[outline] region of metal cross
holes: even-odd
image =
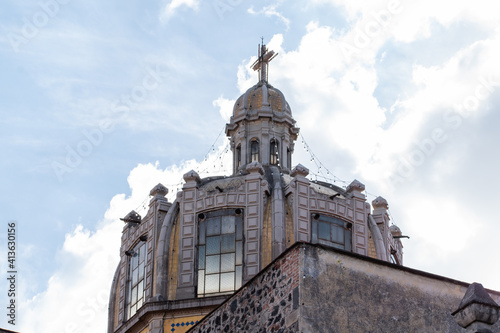
[[[262,43],[259,47],[258,52],[258,58],[251,67],[255,70],[259,72],[259,81],[263,81],[268,82],[268,65],[270,61],[276,57],[278,53],[268,50],[263,42],[263,36],[262,38]]]

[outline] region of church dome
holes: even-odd
[[[264,81],[262,81],[250,88],[242,95],[237,100],[233,108],[233,117],[239,117],[256,110],[282,112],[291,115],[290,107],[282,92]]]

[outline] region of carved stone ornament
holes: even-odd
[[[375,208],[381,208],[388,209],[388,202],[383,197],[379,196],[372,201],[372,206]]]
[[[290,177],[296,177],[294,176],[300,175],[304,177],[306,177],[309,173],[309,169],[302,165],[303,164],[298,164],[292,171],[290,175],[292,176]]]
[[[462,327],[468,329],[468,332],[493,332],[489,329],[498,321],[500,313],[500,307],[490,296],[481,284],[477,283],[472,283],[467,290],[464,297],[461,302],[458,309],[452,315],[457,323]]]
[[[353,192],[361,192],[365,190],[365,185],[355,179],[355,180],[352,181],[350,185],[347,186],[346,190],[348,193]]]
[[[264,175],[265,172],[262,166],[259,162],[255,161],[246,166],[246,170],[250,173],[254,173],[258,172],[262,175]]]
[[[199,183],[201,180],[197,172],[193,171],[195,170],[191,170],[185,174],[184,175],[183,177],[186,182],[193,181],[194,181],[197,183]]]
[[[156,197],[164,197],[168,194],[168,190],[163,184],[159,183],[150,191],[150,195]]]
[[[402,232],[399,227],[395,225],[391,225],[389,229],[393,237],[394,236],[401,236],[402,234]]]
[[[141,217],[138,213],[133,210],[127,214],[122,220],[125,222],[140,223],[141,221]]]

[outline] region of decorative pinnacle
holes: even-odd
[[[268,82],[268,66],[270,61],[276,57],[278,53],[275,53],[273,50],[269,51],[266,46],[263,42],[263,36],[262,39],[262,44],[259,45],[258,54],[258,58],[251,67],[255,70],[259,72],[259,82]]]

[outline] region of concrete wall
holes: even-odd
[[[438,333],[465,332],[455,321],[451,315],[458,307],[467,289],[468,284],[408,269],[351,256],[319,247],[305,246],[304,277],[301,282],[300,328],[302,332],[348,332],[352,333],[379,332],[405,332]],[[490,294],[498,303],[500,294]]]

